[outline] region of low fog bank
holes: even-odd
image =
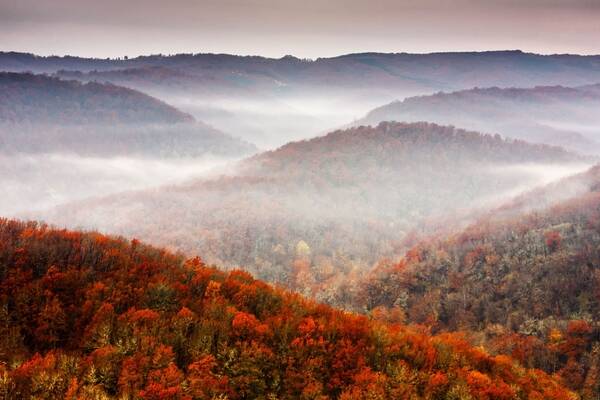
[[[0,155],[0,185],[2,192],[0,199],[0,215],[7,217],[26,217],[35,212],[36,218],[43,218],[45,209],[90,197],[104,196],[112,193],[149,188],[161,185],[181,182],[202,176],[208,176],[235,159],[209,155],[199,158],[166,159],[121,157],[88,157],[70,154],[52,154],[26,154]]]
[[[563,179],[586,171],[594,165],[592,162],[583,163],[561,164],[547,164],[527,163],[515,165],[500,165],[488,167],[489,172],[493,175],[506,177],[517,176],[522,177],[522,181],[518,183],[512,188],[501,193],[497,193],[493,196],[487,198],[482,201],[482,205],[488,207],[498,206],[507,201],[531,190],[535,188],[544,186],[559,181]],[[562,196],[555,201],[562,201],[569,196],[575,196],[579,193],[570,191]],[[547,203],[542,204],[532,204],[528,207],[533,210],[537,207],[545,207]],[[552,199],[547,199],[548,203],[553,203]]]
[[[161,98],[165,98],[178,108],[230,135],[256,145],[262,150],[272,150],[289,142],[310,139],[351,123],[364,115],[370,110],[383,103],[397,98],[388,93],[378,93],[369,97],[365,93],[349,90],[341,93],[336,91],[326,92],[321,90],[316,92],[273,96],[213,98],[205,99],[194,97],[177,96],[170,93],[161,93]]]

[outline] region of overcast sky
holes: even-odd
[[[519,49],[541,53],[563,53],[600,54],[600,0],[437,0],[124,0],[0,0],[0,50],[26,51],[44,55],[50,54],[107,57],[163,53],[216,52],[240,54],[254,54],[277,57],[287,54],[311,58],[366,51],[397,52],[423,52],[469,50]]]

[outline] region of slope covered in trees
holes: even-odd
[[[77,81],[67,81],[43,75],[8,73],[0,73],[0,89],[4,95],[0,98],[0,121],[11,123],[42,123],[68,125],[85,124],[184,123],[193,121],[192,117],[156,99],[134,90],[109,84],[103,84],[92,82],[83,84]]]
[[[597,87],[592,85],[573,88],[558,86],[550,86],[530,88],[513,88],[503,89],[495,87],[483,89],[478,88],[455,92],[408,98],[402,101],[397,101],[375,109],[358,123],[376,124],[381,121],[427,121],[444,124],[448,124],[490,133],[498,133],[504,136],[535,142],[561,146],[568,149],[590,154],[600,154],[600,131],[595,128],[600,122],[600,117],[597,111],[600,106],[600,93]]]
[[[194,120],[194,118],[161,101],[139,92],[110,84],[88,83],[83,84],[76,81],[65,81],[43,75],[0,73],[0,90],[3,94],[0,99],[0,137],[3,152],[19,152],[34,153],[64,151],[86,155],[117,156],[124,153],[129,155],[178,156],[195,156],[211,153],[217,155],[237,156],[248,154],[253,151],[253,147]]]
[[[226,274],[204,265],[197,257],[186,261],[181,257],[140,243],[96,234],[51,229],[46,226],[1,219],[0,224],[0,390],[5,400],[29,398],[43,399],[116,398],[145,399],[268,399],[353,399],[394,398],[429,399],[572,399],[574,395],[561,386],[561,382],[538,370],[524,369],[507,356],[490,356],[482,350],[468,346],[460,334],[431,335],[408,328],[338,311],[271,287],[238,270]]]
[[[344,302],[344,290],[335,290],[341,285],[353,291],[352,280],[369,269],[380,257],[398,255],[403,233],[416,228],[426,219],[458,213],[467,214],[474,208],[487,206],[541,183],[546,178],[538,174],[540,169],[564,173],[580,168],[583,159],[558,148],[508,141],[492,136],[424,123],[415,124],[383,123],[376,127],[364,127],[334,132],[312,140],[289,144],[275,151],[264,153],[240,162],[235,170],[218,179],[201,180],[151,191],[127,193],[58,208],[53,214],[46,213],[42,216],[50,221],[71,226],[84,226],[111,232],[137,236],[156,244],[166,245],[190,253],[201,253],[211,263],[226,267],[244,266],[261,278],[280,283],[335,304]]]
[[[437,331],[465,330],[475,332],[475,341],[484,343],[489,350],[512,355],[526,365],[561,375],[572,388],[579,390],[585,399],[596,399],[600,392],[600,167],[595,166],[589,171],[525,195],[484,217],[463,231],[448,237],[424,241],[410,249],[399,263],[381,265],[363,286],[361,295],[356,300],[357,305],[368,304],[369,309],[389,309],[405,317],[408,322],[425,324]],[[530,207],[541,202],[546,208],[532,213]]]

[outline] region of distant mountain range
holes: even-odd
[[[136,69],[143,71],[147,68],[164,68],[178,72],[175,76],[193,78],[225,78],[240,88],[265,84],[275,89],[297,84],[310,85],[325,85],[329,87],[373,87],[396,89],[455,89],[479,86],[530,86],[547,84],[578,85],[600,82],[600,56],[552,55],[540,55],[518,51],[492,51],[488,52],[470,52],[417,54],[397,53],[393,54],[375,53],[351,54],[335,57],[306,60],[288,56],[278,59],[273,59],[255,56],[238,56],[222,54],[182,54],[167,56],[160,55],[144,56],[128,59],[94,59],[74,57],[42,57],[24,53],[0,52],[0,70],[18,72],[54,73],[62,70],[79,71],[93,75],[102,72],[119,70],[123,78],[129,74],[133,80],[137,77]],[[218,84],[223,82],[219,79],[214,82]]]
[[[450,124],[467,129],[471,129],[539,143],[546,143],[589,154],[600,154],[600,85],[587,85],[572,88],[560,86],[543,86],[531,88],[481,88],[409,98],[376,108],[354,124],[376,124],[382,121],[427,121],[444,124]]]
[[[287,56],[279,59],[221,54],[189,54],[144,56],[128,59],[90,59],[74,57],[43,57],[21,53],[0,53],[0,70],[18,72],[29,71],[84,81],[108,82],[142,91],[167,102],[205,122],[265,149],[272,149],[289,142],[313,137],[345,125],[378,106],[404,97],[484,87],[530,87],[546,85],[580,86],[600,83],[600,56],[542,55],[512,51],[415,54],[398,53],[394,54],[366,53],[308,60]]]

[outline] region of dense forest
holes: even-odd
[[[542,183],[545,178],[537,173],[539,169],[569,173],[585,164],[585,159],[558,148],[505,140],[499,137],[430,124],[383,123],[375,127],[362,127],[336,132],[308,141],[293,143],[242,161],[228,174],[216,179],[203,179],[156,190],[121,194],[65,206],[43,214],[46,220],[74,227],[81,226],[116,233],[136,236],[155,244],[166,245],[190,254],[201,253],[208,262],[227,267],[244,266],[262,279],[277,282],[332,304],[345,304],[346,290],[354,291],[352,282],[381,258],[402,254],[404,234],[419,227],[428,219],[458,214],[467,220],[474,209],[496,203],[512,196],[515,190],[524,190]]]
[[[394,398],[427,399],[574,399],[573,394],[561,386],[564,382],[541,371],[524,368],[508,356],[491,356],[483,350],[469,346],[461,334],[430,335],[423,331],[339,311],[270,286],[238,270],[226,274],[206,265],[198,258],[189,259],[131,240],[50,228],[46,226],[2,219],[0,225],[0,392],[4,399],[120,399],[377,399]]]
[[[414,245],[398,263],[382,263],[364,284],[355,304],[383,313],[401,315],[400,320],[427,325],[435,331],[471,331],[474,341],[497,353],[509,354],[525,365],[561,375],[570,387],[579,391],[584,399],[596,399],[600,394],[600,166],[589,171],[522,196],[498,210],[493,211],[463,231],[445,238],[434,238]],[[527,211],[531,204],[545,201],[547,208],[535,212]]]
[[[597,84],[577,87],[548,86],[529,88],[478,88],[448,93],[441,92],[431,95],[406,98],[374,109],[355,124],[375,124],[381,121],[428,121],[443,124],[449,124],[483,132],[498,133],[504,136],[540,143],[555,145],[586,154],[600,154],[600,131],[595,128],[600,122],[597,111],[600,106],[600,92]]]

